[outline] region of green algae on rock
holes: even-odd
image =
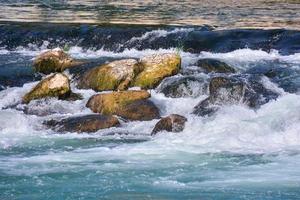
[[[57,73],[55,74],[50,76],[46,78],[41,81],[28,93],[23,97],[23,103],[28,103],[32,100],[37,99],[48,97],[58,97],[63,96],[71,92],[70,87],[70,82],[67,76],[61,73]]]
[[[119,90],[125,90],[129,87],[131,82],[133,81],[135,77],[142,69],[140,64],[134,59],[124,59],[115,61],[93,68],[88,71],[80,78],[79,82],[78,87],[82,89],[86,89],[90,88],[96,91]]]
[[[140,63],[142,64],[144,68],[142,72],[138,74],[133,83],[132,86],[136,86],[140,87],[144,89],[150,89],[154,88],[166,77],[174,75],[178,73],[180,69],[181,65],[181,60],[180,55],[179,55],[175,53],[166,53],[164,54],[156,54],[144,57],[140,59]]]
[[[74,66],[80,63],[80,62],[75,61],[66,53],[63,50],[59,49],[54,49],[45,52],[36,57],[33,63],[34,69],[34,70],[41,73],[45,74],[49,74],[55,72],[62,72],[66,69],[70,67]]]

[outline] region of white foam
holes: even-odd
[[[134,37],[127,42],[125,42],[130,44],[138,41],[142,41],[148,39],[151,41],[155,40],[156,38],[165,37],[170,34],[178,33],[182,32],[186,33],[190,32],[194,30],[193,28],[175,28],[175,29],[170,31],[164,30],[158,29],[160,30],[155,30],[147,32],[141,36],[139,37]]]

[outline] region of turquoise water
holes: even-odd
[[[184,1],[180,3],[173,1],[124,1],[117,3],[93,1],[0,1],[0,118],[0,200],[69,199],[139,199],[262,200],[300,200],[300,44],[299,15],[296,11],[300,4],[296,1],[202,1]],[[139,58],[155,53],[164,53],[178,52],[182,59],[182,69],[178,75],[166,79],[158,88],[183,77],[193,77],[201,82],[189,82],[188,86],[180,86],[183,92],[191,94],[181,98],[167,98],[159,89],[150,90],[151,100],[159,107],[162,117],[175,113],[185,116],[188,120],[183,131],[179,133],[162,132],[154,137],[150,134],[158,120],[129,122],[121,121],[120,127],[101,130],[92,134],[82,134],[72,133],[60,134],[46,127],[43,122],[49,120],[92,113],[85,105],[89,98],[97,92],[90,90],[80,90],[76,88],[76,76],[90,68],[110,61],[125,58]],[[205,74],[197,68],[197,61],[204,58],[213,58],[224,62],[235,68],[238,76],[257,81],[270,91],[278,95],[278,99],[272,99],[258,109],[251,109],[242,104],[223,107],[212,117],[202,117],[191,114],[195,105],[207,97],[207,91],[201,88],[216,74]],[[22,96],[43,77],[33,72],[32,63],[35,56],[49,49],[68,47],[70,56],[89,63],[67,71],[67,75],[73,80],[71,86],[73,91],[82,94],[84,99],[72,102],[55,99],[37,100],[27,105],[21,103]],[[271,69],[275,77],[265,76]]]

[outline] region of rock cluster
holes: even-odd
[[[111,92],[97,94],[91,97],[87,102],[86,107],[90,108],[93,112],[98,114],[67,118],[60,120],[52,120],[45,122],[46,125],[59,132],[95,132],[100,129],[108,128],[121,125],[118,118],[125,120],[133,120],[146,121],[160,118],[160,113],[159,109],[150,99],[150,93],[145,90],[126,90],[130,87],[139,87],[143,89],[150,89],[154,88],[166,77],[174,75],[179,72],[181,65],[181,59],[179,55],[174,53],[167,53],[163,54],[157,54],[144,57],[139,60],[131,59],[125,59],[113,61],[90,69],[81,76],[78,81],[77,87],[81,89],[92,89],[98,92],[107,91]],[[81,98],[81,94],[74,94],[71,90],[69,77],[62,73],[66,69],[74,66],[77,61],[75,61],[63,51],[58,49],[54,49],[43,53],[36,58],[33,65],[36,71],[46,74],[53,73],[42,80],[30,91],[23,96],[23,103],[27,104],[33,100],[54,97],[63,100],[76,100]]]
[[[146,121],[160,118],[160,110],[151,100],[151,96],[147,89],[156,89],[156,92],[163,93],[166,97],[179,98],[195,98],[202,95],[207,95],[208,97],[200,102],[193,109],[192,114],[203,116],[209,116],[213,114],[223,106],[238,104],[243,104],[255,109],[273,99],[277,98],[279,94],[266,88],[260,81],[261,77],[254,75],[236,74],[236,69],[221,61],[213,59],[201,59],[197,62],[195,67],[201,70],[203,76],[193,75],[184,76],[184,72],[181,71],[183,75],[173,76],[179,73],[181,66],[181,59],[179,55],[175,53],[166,53],[146,56],[138,60],[130,58],[113,61],[90,69],[81,74],[77,82],[78,89],[92,89],[97,92],[102,92],[90,97],[85,106],[96,114],[69,117],[59,120],[52,120],[45,122],[46,125],[59,132],[95,132],[101,129],[120,126],[120,122],[135,121]],[[34,67],[36,71],[45,74],[53,73],[44,78],[23,97],[23,103],[27,104],[34,100],[51,97],[69,101],[77,100],[82,98],[80,94],[75,94],[71,90],[69,77],[62,72],[66,69],[74,66],[79,63],[73,59],[61,50],[56,49],[43,53],[34,60]],[[163,131],[172,132],[179,132],[184,130],[185,125],[187,118],[176,114],[172,114],[159,120],[153,129],[151,135],[155,135],[159,132]],[[133,90],[127,90],[131,87],[137,87]],[[271,72],[265,75],[273,76]]]

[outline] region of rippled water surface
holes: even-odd
[[[107,1],[85,0],[87,1],[75,0],[54,1],[50,0],[1,0],[0,13],[0,21],[26,21],[80,23],[104,23],[159,24],[200,25],[206,24],[220,28],[239,27],[253,27],[272,28],[276,27],[298,29],[300,28],[300,2],[296,0],[242,0],[238,1],[234,0],[201,0],[203,1],[187,0],[178,1],[170,0],[164,0],[160,1],[156,0],[151,1],[147,0],[141,1],[137,0]]]
[[[140,199],[261,200],[300,200],[300,33],[299,28],[300,2],[295,0],[257,1],[155,1],[84,1],[72,0],[58,1],[0,0],[0,108],[0,200],[81,199],[87,200],[96,199]],[[84,115],[93,113],[84,105],[96,91],[76,89],[76,78],[86,70],[110,61],[125,58],[139,59],[152,53],[179,53],[182,59],[180,74],[167,78],[154,90],[149,90],[152,102],[159,108],[161,116],[179,114],[185,116],[188,120],[183,131],[179,133],[162,132],[153,137],[150,133],[158,120],[121,122],[121,126],[98,131],[92,134],[58,133],[45,126],[44,121]],[[52,48],[63,48],[74,58],[86,63],[68,70],[65,74],[72,80],[71,87],[73,91],[82,95],[84,99],[71,102],[52,98],[32,101],[27,105],[21,103],[22,97],[45,76],[33,71],[33,60],[39,54]],[[276,94],[276,99],[265,96],[259,97],[266,103],[255,110],[243,104],[222,106],[214,115],[203,117],[192,114],[193,108],[209,94],[204,86],[215,76],[239,77],[248,82],[254,81],[272,94]],[[205,73],[197,67],[199,59],[216,59],[234,67],[236,75]],[[160,89],[183,78],[189,78],[187,85],[177,86],[187,96],[176,98],[167,97]]]

